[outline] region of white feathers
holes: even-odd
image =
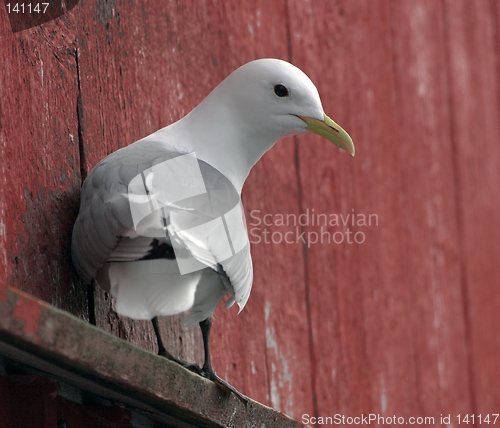
[[[184,275],[180,275],[176,262],[172,260],[158,259],[160,260],[143,260],[125,263],[111,263],[109,269],[112,295],[116,298],[116,311],[121,314],[134,319],[151,319],[156,316],[164,316],[177,314],[189,310],[193,305],[195,297],[196,288],[202,274],[200,271]]]

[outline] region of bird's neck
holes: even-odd
[[[251,129],[245,120],[225,105],[214,109],[213,103],[207,102],[213,94],[210,94],[207,98],[185,117],[171,126],[179,128],[183,135],[188,136],[188,146],[185,150],[195,153],[198,158],[208,163],[226,176],[240,193],[244,183],[252,168],[264,154],[280,138],[279,134],[267,131],[262,128],[258,129]]]

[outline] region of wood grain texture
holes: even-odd
[[[351,133],[358,153],[354,159],[314,135],[280,141],[253,169],[243,192],[255,268],[253,294],[243,312],[217,309],[213,331],[213,354],[215,370],[247,395],[292,416],[373,413],[406,416],[499,412],[498,378],[500,299],[496,292],[500,279],[500,208],[499,85],[500,8],[494,0],[435,0],[237,1],[141,2],[84,0],[61,18],[19,33],[9,33],[8,18],[1,14],[0,53],[5,72],[0,74],[0,138],[2,157],[0,271],[11,284],[88,320],[87,291],[69,263],[69,237],[77,209],[79,184],[102,157],[184,116],[237,66],[259,57],[286,58],[304,70],[317,85],[326,113]],[[91,307],[98,326],[143,348],[156,352],[151,325],[117,316],[110,295],[96,289]],[[160,320],[167,344],[174,353],[188,360],[202,360],[199,330],[180,326],[180,317]],[[312,224],[312,214],[343,216],[346,225]],[[351,215],[364,215],[367,224],[351,224]],[[279,223],[278,215],[289,215],[288,225]],[[287,232],[294,242],[283,242]],[[364,242],[348,244],[357,237]]]
[[[390,8],[393,34],[397,128],[400,147],[400,175],[404,198],[401,202],[404,224],[400,240],[404,240],[404,260],[405,282],[409,287],[409,298],[405,310],[411,326],[413,357],[415,368],[414,384],[417,390],[415,411],[419,414],[459,413],[472,412],[467,354],[468,343],[463,310],[465,297],[460,286],[462,279],[460,265],[458,226],[455,195],[457,191],[453,167],[453,142],[450,130],[449,91],[446,82],[445,43],[442,6],[436,2],[417,4],[393,2]]]
[[[457,184],[459,190],[456,194],[462,255],[463,292],[466,299],[464,313],[469,342],[469,356],[474,412],[490,412],[500,403],[500,392],[494,381],[500,374],[497,362],[500,354],[500,343],[498,339],[498,325],[500,310],[500,297],[495,291],[500,281],[499,257],[500,227],[500,196],[498,190],[500,179],[500,126],[498,50],[499,45],[498,32],[499,15],[497,3],[483,1],[473,5],[465,1],[453,2],[444,2],[450,86],[451,128],[455,153],[454,159]]]
[[[75,56],[76,36],[73,22],[68,19],[62,19],[18,33],[10,33],[7,14],[1,13],[1,54],[2,72],[0,76],[0,137],[2,170],[0,207],[2,227],[2,271],[10,283],[76,315],[87,318],[86,290],[71,266],[70,249],[70,239],[72,227],[78,208],[79,171],[78,122],[76,115],[77,88]]]

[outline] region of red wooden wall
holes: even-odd
[[[303,69],[318,86],[326,112],[351,133],[358,153],[354,159],[314,135],[280,141],[253,170],[243,193],[250,229],[266,214],[299,214],[376,215],[377,224],[347,226],[364,243],[311,243],[315,233],[347,233],[346,226],[297,226],[309,241],[290,244],[254,243],[252,250],[256,272],[253,293],[245,310],[238,317],[235,310],[217,311],[213,339],[214,364],[219,374],[251,397],[301,420],[303,414],[322,416],[368,414],[409,417],[444,415],[498,413],[500,408],[500,244],[500,5],[494,0],[375,0],[185,1],[179,2],[82,0],[61,18],[20,32],[12,32],[6,11],[0,7],[0,145],[2,170],[0,192],[0,272],[13,285],[87,320],[95,315],[98,326],[147,349],[154,350],[151,326],[116,316],[109,296],[97,289],[92,300],[71,266],[69,250],[71,228],[77,212],[79,187],[86,174],[103,156],[182,117],[231,71],[247,61],[261,57],[285,58]],[[180,328],[178,318],[162,321],[172,349],[185,359],[202,358],[197,330]],[[296,226],[276,224],[253,230],[261,238],[292,232],[296,236]]]

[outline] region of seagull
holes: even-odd
[[[304,72],[286,61],[267,58],[252,61],[235,70],[186,116],[142,139],[107,156],[94,167],[82,186],[80,210],[73,229],[71,249],[73,264],[86,283],[96,283],[114,296],[116,311],[121,315],[136,319],[151,320],[157,339],[159,354],[215,382],[222,390],[234,393],[245,405],[249,399],[215,373],[210,358],[210,342],[211,318],[218,304],[228,295],[226,308],[236,303],[241,311],[249,298],[253,279],[253,268],[241,197],[242,188],[253,166],[281,138],[309,132],[318,134],[354,156],[354,146],[349,134],[324,113],[318,90]],[[200,324],[204,346],[204,367],[177,359],[163,345],[157,317],[174,315],[186,312],[184,321],[186,325]]]

